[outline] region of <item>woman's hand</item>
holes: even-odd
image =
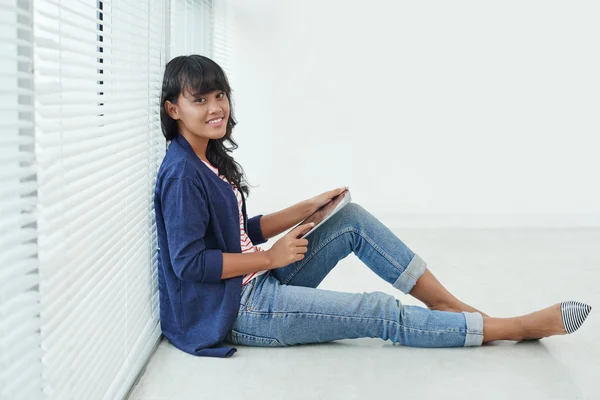
[[[303,259],[307,249],[308,240],[303,238],[297,238],[302,234],[308,232],[315,224],[311,222],[299,226],[289,232],[278,240],[271,248],[266,251],[270,261],[270,265],[269,269],[274,269],[284,267],[290,264]]]
[[[320,209],[322,207],[327,204],[335,197],[347,190],[347,186],[331,190],[318,195],[311,198],[307,200],[311,206],[312,212],[313,213]]]

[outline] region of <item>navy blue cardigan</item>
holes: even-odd
[[[158,280],[161,330],[165,337],[176,347],[188,353],[199,356],[229,357],[238,350],[234,347],[225,346],[222,342],[231,328],[239,310],[242,276],[221,280],[223,265],[223,253],[241,253],[238,201],[231,185],[220,178],[195,154],[189,142],[179,133],[170,143],[157,175],[154,196],[154,207],[158,239]],[[248,220],[244,195],[240,189],[245,230],[254,245],[265,243],[260,226],[261,213]]]

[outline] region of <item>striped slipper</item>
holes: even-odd
[[[566,330],[568,334],[571,334],[580,328],[583,323],[591,311],[592,307],[586,304],[580,302],[574,301],[566,301],[561,303],[561,308],[562,320]]]
[[[576,301],[566,301],[560,303],[562,320],[567,334],[571,334],[578,330],[582,325],[591,311],[592,307],[584,303]],[[529,339],[524,339],[524,341],[530,341],[539,340],[542,338],[533,338]]]

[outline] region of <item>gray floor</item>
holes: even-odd
[[[224,359],[197,357],[179,351],[166,341],[162,342],[129,396],[130,400],[231,399],[348,399],[385,398],[419,399],[423,398],[546,399],[600,399],[600,291],[597,286],[600,279],[600,229],[544,230],[407,230],[393,230],[410,248],[426,260],[430,269],[451,292],[463,301],[493,316],[506,317],[524,314],[566,300],[582,301],[594,307],[583,328],[571,335],[557,336],[533,342],[498,341],[474,348],[426,349],[405,347],[371,338],[343,340],[329,343],[301,345],[282,348],[260,348],[239,346],[233,357]],[[321,284],[320,288],[352,292],[380,290],[394,295],[405,304],[422,305],[419,301],[390,287],[351,254],[339,263]]]

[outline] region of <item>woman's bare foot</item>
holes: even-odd
[[[446,304],[439,304],[427,307],[432,310],[444,311],[457,312],[467,311],[465,312],[477,312],[481,314],[485,317],[489,317],[490,316],[472,307],[467,304],[460,301],[458,301],[455,303],[450,305]]]
[[[541,310],[525,315],[520,318],[523,328],[524,336],[523,340],[527,340],[540,339],[546,337],[557,335],[566,335],[567,333],[562,318],[560,302],[551,306]]]

